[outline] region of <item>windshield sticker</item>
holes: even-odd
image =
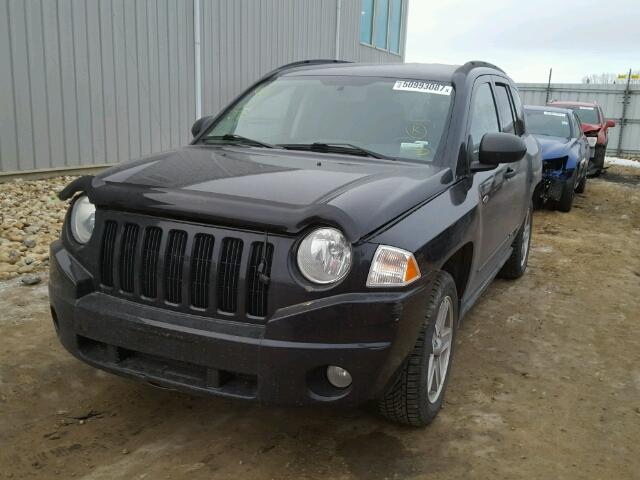
[[[566,114],[557,112],[552,112],[544,111],[544,115],[554,116],[561,117],[566,117]]]
[[[409,142],[402,142],[400,145],[400,149],[402,154],[414,155],[418,157],[424,158],[429,156],[433,153],[427,141],[416,141],[411,143]]]
[[[593,111],[594,109],[594,107],[588,107],[580,106],[579,109],[582,110],[589,110]]]
[[[427,93],[442,95],[450,95],[452,91],[452,86],[444,85],[443,84],[426,82],[409,80],[397,80],[393,86],[393,90]]]
[[[412,139],[417,140],[423,140],[427,135],[427,127],[423,122],[415,121],[405,127],[405,131],[406,135]]]

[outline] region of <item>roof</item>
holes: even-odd
[[[561,101],[553,100],[548,104],[550,105],[571,106],[578,106],[596,107],[597,105],[596,103],[590,102],[567,101]]]
[[[494,70],[498,73],[504,73],[498,67],[484,62],[469,62],[464,65],[431,64],[413,63],[372,64],[352,63],[331,63],[292,65],[290,69],[286,66],[281,68],[281,75],[291,76],[304,75],[332,75],[385,77],[419,79],[447,82],[451,81],[455,73],[468,73],[477,68],[482,68]]]
[[[524,106],[525,110],[536,111],[543,111],[561,113],[567,114],[571,114],[573,110],[566,108],[562,108],[550,106],[549,105],[545,106],[540,106],[526,105]]]

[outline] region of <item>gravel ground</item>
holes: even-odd
[[[456,339],[454,363],[444,408],[434,423],[424,430],[392,425],[366,409],[278,408],[216,398],[204,398],[158,389],[99,371],[71,357],[58,343],[51,321],[45,284],[24,288],[18,279],[0,281],[0,451],[0,478],[24,479],[76,478],[86,480],[173,479],[327,479],[353,480],[396,479],[640,479],[640,255],[640,169],[614,166],[601,178],[588,181],[585,194],[577,195],[572,212],[536,211],[529,271],[516,282],[496,280],[468,315]],[[47,200],[64,181],[37,191],[40,213],[21,216],[53,215],[45,235],[53,236],[61,218],[60,203]]]
[[[63,176],[45,180],[25,181],[20,179],[0,184],[0,281],[44,270],[48,264],[49,244],[58,237],[68,203],[57,199],[57,193],[75,177]]]

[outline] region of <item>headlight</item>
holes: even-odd
[[[370,269],[366,284],[369,287],[396,286],[405,286],[420,278],[421,274],[413,253],[398,248],[382,245],[380,245],[376,251]]]
[[[339,230],[332,228],[318,228],[305,237],[298,248],[297,257],[298,267],[305,278],[312,282],[320,284],[328,284],[336,282],[345,277],[350,268],[352,253],[351,246],[344,236]]]
[[[88,242],[93,232],[95,224],[95,206],[89,201],[88,197],[83,195],[76,200],[73,205],[70,220],[70,225],[73,236],[77,242],[84,244]]]

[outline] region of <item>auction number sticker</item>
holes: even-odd
[[[593,111],[594,109],[594,107],[590,107],[580,106],[579,109],[582,110],[589,110]]]
[[[427,93],[442,95],[450,95],[453,88],[452,86],[435,83],[411,80],[397,80],[393,86],[393,90]]]
[[[551,116],[562,117],[566,117],[566,114],[558,112],[554,112],[544,111],[544,115]]]

